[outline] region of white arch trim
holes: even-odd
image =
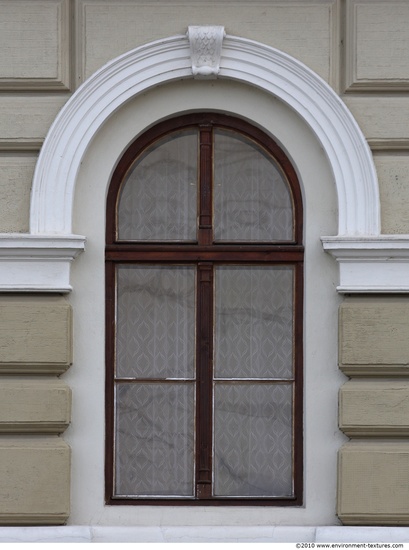
[[[336,93],[316,74],[294,58],[268,46],[239,37],[227,36],[215,28],[215,33],[223,39],[221,51],[208,67],[199,67],[192,61],[197,44],[192,43],[201,27],[191,27],[188,36],[175,36],[139,47],[113,60],[88,79],[73,95],[60,112],[50,129],[45,141],[37,164],[32,187],[30,218],[30,235],[0,235],[0,290],[29,290],[70,291],[69,274],[71,260],[84,248],[85,238],[71,233],[75,187],[80,166],[88,146],[106,120],[127,101],[156,86],[176,80],[203,77],[231,79],[260,88],[278,98],[296,111],[311,129],[325,152],[333,172],[338,199],[339,219],[337,237],[322,237],[324,249],[330,252],[340,264],[340,292],[409,292],[409,238],[380,235],[380,207],[377,179],[371,153],[364,137],[353,117]],[[207,26],[202,32],[212,32]],[[203,58],[209,58],[207,50]]]
[[[176,36],[139,47],[113,60],[88,79],[70,99],[58,115],[47,136],[38,161],[32,188],[30,228],[31,234],[48,234],[71,235],[73,201],[78,170],[87,147],[103,123],[124,103],[155,86],[183,78],[193,78],[190,44],[187,36]],[[371,154],[365,139],[351,114],[337,95],[319,76],[295,59],[266,45],[238,37],[226,36],[223,41],[218,77],[240,81],[267,91],[293,108],[311,128],[326,153],[334,174],[339,206],[339,236],[379,235],[379,201],[377,180]]]

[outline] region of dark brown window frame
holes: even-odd
[[[303,216],[302,197],[297,175],[286,154],[272,138],[256,127],[240,119],[216,113],[196,113],[167,120],[151,128],[133,142],[124,153],[114,171],[108,192],[106,215],[106,445],[105,468],[105,502],[111,505],[196,505],[249,506],[255,505],[270,506],[300,506],[303,502],[303,260]],[[211,473],[211,444],[209,449],[212,431],[211,405],[212,399],[212,375],[206,374],[202,380],[202,373],[209,371],[212,350],[208,348],[205,354],[200,350],[200,339],[207,341],[211,347],[213,322],[211,309],[198,320],[197,332],[203,335],[197,339],[197,383],[202,388],[197,397],[197,415],[204,420],[197,424],[196,496],[192,498],[114,498],[114,436],[115,324],[115,277],[116,265],[123,264],[194,264],[199,267],[197,299],[204,307],[212,301],[212,265],[290,265],[294,267],[295,276],[294,309],[294,335],[295,349],[294,356],[293,479],[294,497],[212,497],[210,493]],[[120,189],[128,170],[139,154],[157,140],[172,132],[197,125],[201,128],[200,209],[197,242],[184,244],[119,241],[117,237],[117,206]],[[212,155],[211,134],[213,125],[239,132],[254,141],[272,156],[281,167],[287,178],[292,195],[294,219],[294,240],[290,242],[258,243],[212,243],[212,197],[210,192],[212,184]]]

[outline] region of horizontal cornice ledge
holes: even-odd
[[[72,261],[85,249],[85,237],[77,235],[39,235],[15,233],[13,234],[0,234],[0,292],[54,292],[67,293],[72,290],[70,283],[70,269]]]
[[[336,289],[341,293],[409,293],[409,235],[380,235],[364,237],[321,237],[324,250],[336,259],[339,265],[339,284]]]

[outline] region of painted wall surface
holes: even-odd
[[[4,403],[14,403],[14,395],[21,392],[28,397],[24,409],[0,406],[0,476],[8,477],[14,453],[16,462],[30,468],[30,456],[45,456],[53,477],[38,499],[30,498],[37,490],[36,484],[21,487],[19,471],[9,483],[21,496],[0,502],[0,523],[65,523],[75,525],[336,525],[341,522],[356,524],[409,524],[409,494],[400,493],[398,506],[380,496],[395,480],[396,463],[408,465],[406,410],[397,396],[407,396],[408,340],[405,333],[407,298],[344,298],[336,292],[338,274],[336,262],[322,250],[320,236],[337,234],[337,201],[333,175],[323,149],[298,115],[279,101],[255,87],[226,80],[204,81],[189,80],[161,86],[122,106],[95,137],[84,158],[78,179],[74,213],[74,232],[87,237],[86,251],[73,264],[71,283],[74,289],[66,299],[60,296],[0,295],[0,372]],[[301,508],[194,508],[104,507],[104,239],[106,191],[115,163],[132,140],[155,122],[179,113],[204,109],[231,113],[248,119],[275,137],[293,161],[301,181],[305,206],[306,273],[305,278],[305,505]],[[310,68],[329,84],[354,115],[373,153],[379,181],[382,233],[401,236],[409,233],[409,89],[408,34],[409,3],[401,0],[0,0],[0,233],[21,234],[28,232],[31,181],[41,145],[59,110],[86,79],[109,60],[144,43],[186,33],[188,25],[223,25],[227,33],[258,41],[288,53]],[[31,434],[26,444],[7,444],[6,433]],[[363,464],[373,464],[363,484],[351,482]],[[382,401],[385,389],[397,402],[392,411]],[[57,517],[49,508],[48,502],[59,502]],[[43,399],[49,400],[48,412],[38,410]],[[346,383],[341,392],[339,430],[338,425],[338,390]],[[340,332],[338,336],[338,310],[341,303]],[[379,441],[381,437],[390,439],[389,447]],[[341,447],[338,473],[336,456]],[[72,411],[68,400],[73,393]]]

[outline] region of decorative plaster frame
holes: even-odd
[[[323,238],[323,246],[340,262],[340,292],[409,292],[409,277],[403,278],[400,269],[409,257],[409,241],[407,237],[380,236],[380,206],[377,178],[370,149],[354,118],[339,97],[319,76],[291,56],[265,45],[241,37],[227,36],[223,39],[220,58],[217,54],[210,67],[197,67],[190,53],[197,47],[192,42],[201,30],[192,26],[187,36],[176,36],[146,44],[122,55],[104,66],[84,83],[63,107],[49,131],[38,159],[32,187],[29,235],[0,236],[0,261],[4,268],[0,272],[0,290],[30,290],[69,291],[69,263],[84,247],[85,238],[72,234],[72,218],[75,187],[81,162],[91,141],[108,118],[126,102],[153,87],[176,80],[193,78],[195,74],[239,81],[260,88],[278,98],[294,109],[311,129],[325,152],[333,172],[338,198],[339,217],[338,236]],[[25,277],[16,278],[13,267],[18,264],[21,273],[27,265]],[[28,271],[34,257],[37,261],[36,270]],[[221,27],[214,27],[214,34],[220,37]]]
[[[176,80],[192,78],[194,70],[188,36],[177,36],[147,44],[126,53],[107,64],[85,82],[63,107],[49,131],[43,146],[34,175],[31,202],[31,220],[30,233],[35,234],[70,234],[74,193],[77,175],[81,161],[89,144],[104,122],[127,101],[155,86]],[[258,87],[280,99],[293,108],[312,130],[326,153],[334,174],[339,206],[339,236],[379,235],[379,201],[377,179],[370,150],[356,122],[337,94],[317,75],[300,62],[284,53],[262,44],[238,37],[226,36],[223,41],[218,77],[236,80]]]

